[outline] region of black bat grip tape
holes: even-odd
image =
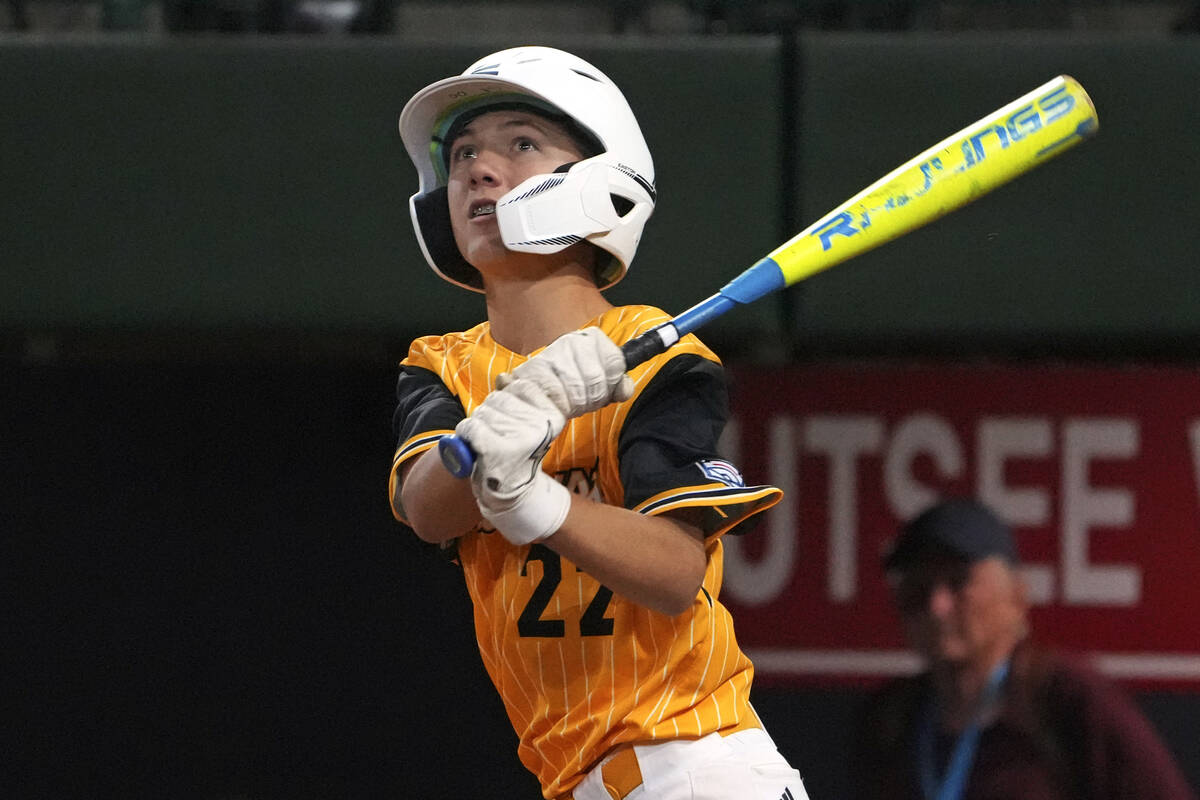
[[[657,327],[625,343],[621,348],[626,361],[626,371],[631,369],[666,351],[667,347],[658,333]]]

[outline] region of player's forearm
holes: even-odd
[[[454,478],[443,466],[435,447],[416,458],[411,465],[403,467],[400,500],[405,515],[419,538],[428,542],[440,543],[465,534],[480,522],[480,514],[471,489],[470,480]]]
[[[691,605],[700,589],[706,567],[706,556],[702,534],[699,530],[676,519],[641,515],[623,508],[594,502],[575,495],[566,520],[560,529],[546,540],[546,544],[613,591],[638,604],[657,612],[673,616],[683,612]]]

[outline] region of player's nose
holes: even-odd
[[[471,160],[468,174],[472,185],[496,186],[502,182],[503,171],[500,157],[483,149],[475,158]]]

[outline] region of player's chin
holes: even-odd
[[[509,250],[504,244],[498,228],[492,220],[489,224],[476,224],[470,227],[456,238],[459,248],[473,265],[477,261],[485,265],[489,263],[502,261],[512,255],[514,251]]]

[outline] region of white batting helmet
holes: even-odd
[[[457,122],[496,107],[529,107],[562,121],[573,134],[593,149],[588,157],[551,173],[532,177],[501,197],[495,211],[504,243],[511,251],[555,253],[585,238],[610,256],[598,259],[596,282],[604,290],[625,276],[655,202],[653,161],[636,119],[623,94],[607,76],[586,61],[564,51],[545,47],[518,47],[487,55],[456,76],[435,82],[413,95],[400,114],[398,130],[419,175],[419,191],[410,198],[410,213],[423,254],[436,273],[453,283],[482,292],[482,276],[460,254],[452,234],[446,198],[447,168],[446,137]]]

